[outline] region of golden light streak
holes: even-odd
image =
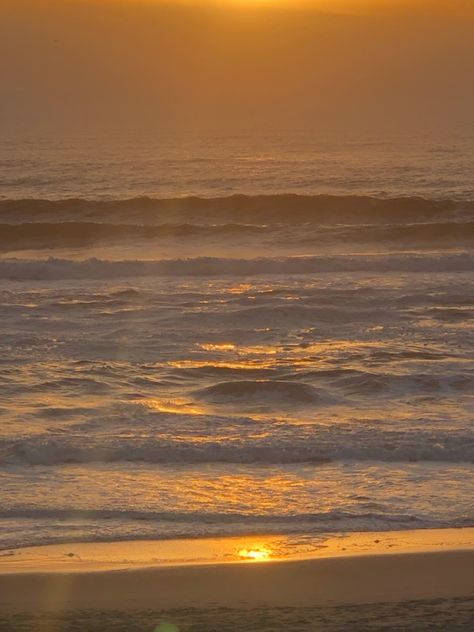
[[[158,412],[176,414],[197,415],[197,416],[206,414],[207,409],[194,403],[184,399],[175,397],[175,398],[168,397],[170,398],[156,398],[143,400],[139,403],[145,407]]]
[[[175,361],[169,362],[169,365],[175,368],[182,369],[215,368],[244,370],[267,369],[272,368],[275,364],[270,361],[260,361],[256,360],[250,361],[205,361],[184,360],[180,361]]]

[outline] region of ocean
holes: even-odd
[[[58,542],[177,538],[250,534],[285,534],[300,543],[324,533],[474,526],[473,325],[474,291],[474,137],[363,138],[283,132],[262,135],[248,132],[233,136],[169,134],[151,138],[98,137],[2,139],[0,147],[0,549]]]

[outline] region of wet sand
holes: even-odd
[[[0,559],[0,630],[76,630],[122,630],[151,630],[162,620],[172,620],[184,629],[286,629],[287,625],[299,630],[320,629],[335,630],[351,621],[354,630],[372,620],[371,629],[425,629],[439,629],[468,630],[474,611],[474,529],[400,532],[380,534],[353,534],[349,536],[329,536],[311,558],[302,550],[294,558],[273,558],[270,547],[275,538],[247,538],[247,542],[260,542],[254,550],[269,556],[265,561],[243,561],[238,552],[250,553],[252,549],[238,549],[244,538],[191,541],[60,545],[2,552]],[[161,555],[162,563],[149,559],[154,546]],[[262,616],[267,622],[266,627],[257,627]],[[327,620],[325,627],[318,628],[316,622]],[[237,552],[230,561],[230,551]],[[395,627],[386,628],[390,620]]]

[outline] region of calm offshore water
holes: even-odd
[[[163,198],[193,195],[206,197],[236,194],[283,193],[395,196],[417,195],[432,198],[473,199],[474,136],[393,136],[317,135],[306,132],[276,132],[261,134],[250,131],[230,136],[207,134],[159,134],[129,138],[120,136],[79,136],[75,138],[52,138],[35,135],[0,139],[0,198],[33,198],[62,199],[72,197],[98,199],[119,199],[146,196]]]
[[[301,134],[241,135],[234,137],[169,137],[150,139],[5,140],[0,145],[0,548],[45,542],[288,532],[298,538],[322,532],[474,525],[473,341],[474,143],[470,138],[342,139]]]

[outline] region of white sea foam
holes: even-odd
[[[349,460],[357,461],[402,462],[429,461],[443,463],[474,462],[474,433],[469,430],[448,430],[432,428],[392,429],[386,424],[337,424],[330,426],[315,424],[303,425],[290,423],[235,425],[233,418],[201,419],[198,424],[203,432],[205,424],[211,433],[201,438],[199,434],[194,434],[177,416],[174,425],[186,436],[173,438],[167,429],[160,438],[150,434],[151,427],[144,429],[140,423],[130,420],[129,425],[135,427],[136,437],[101,433],[97,435],[93,429],[94,424],[84,429],[85,434],[46,434],[18,439],[3,439],[0,443],[0,464],[51,465],[74,463],[112,463],[116,462],[173,463],[190,464],[219,462],[249,464],[255,463],[272,464],[320,463]]]

